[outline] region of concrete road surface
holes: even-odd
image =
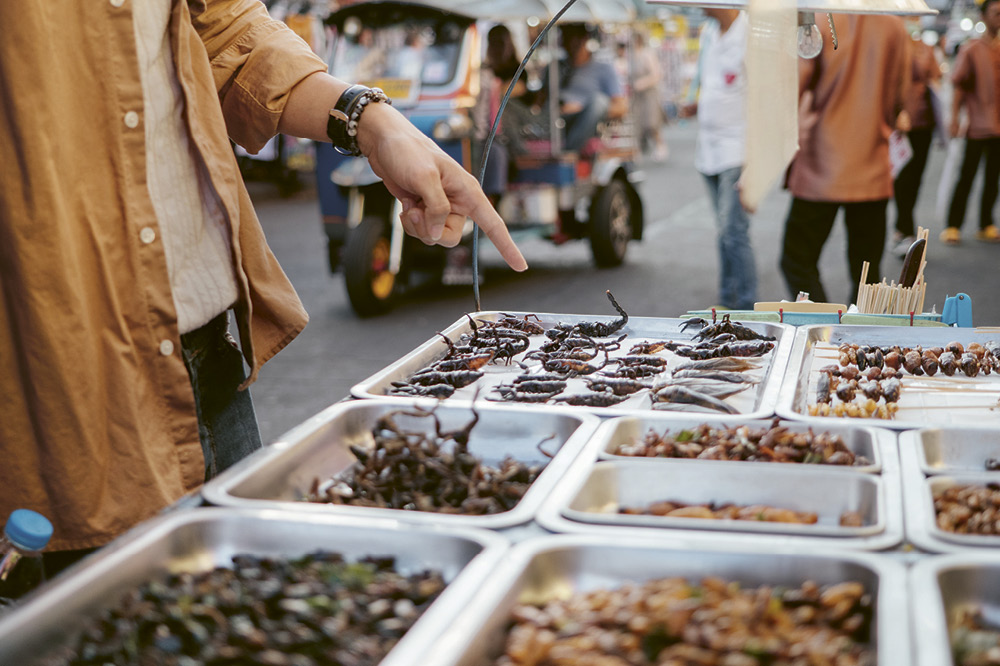
[[[281,199],[269,185],[250,183],[255,204],[271,246],[300,295],[312,319],[303,334],[265,366],[252,390],[265,443],[349,395],[351,386],[397,360],[475,308],[471,287],[429,287],[409,296],[385,317],[363,320],[356,317],[348,304],[341,275],[330,275],[315,193],[309,188],[290,199]],[[492,247],[483,248],[481,261],[486,273],[480,296],[483,310],[615,315],[603,292],[609,288],[631,316],[671,317],[716,304],[718,267],[714,224],[701,176],[692,169],[696,127],[691,123],[667,128],[671,156],[663,163],[645,163],[646,181],[640,188],[647,212],[647,233],[642,243],[632,243],[622,268],[595,270],[586,241],[575,241],[559,247],[533,236],[518,238],[531,269],[519,275],[507,270]],[[917,222],[931,229],[926,276],[928,291],[925,305],[940,312],[946,296],[965,291],[972,299],[975,325],[1000,325],[998,264],[1000,245],[986,245],[972,239],[978,207],[979,183],[974,186],[962,245],[946,247],[936,241],[943,224],[935,209],[944,151],[939,147],[933,150],[918,205]],[[789,297],[777,266],[789,198],[786,192],[775,188],[752,219],[752,238],[759,272],[759,300],[778,300]],[[821,259],[821,272],[830,298],[853,302],[847,270],[843,225],[838,222]],[[901,261],[887,254],[882,261],[882,274],[890,280],[898,278]],[[890,224],[895,212],[890,204]]]

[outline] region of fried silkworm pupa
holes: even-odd
[[[906,371],[912,374],[916,374],[917,369],[921,367],[922,359],[920,353],[914,350],[906,352],[903,361],[903,366]]]
[[[884,355],[884,365],[897,370],[902,366],[903,357],[898,351],[891,351]]]
[[[963,346],[960,342],[954,341],[947,343],[944,350],[950,351],[960,358],[965,351]]]
[[[883,368],[879,365],[873,365],[867,368],[863,374],[866,379],[871,380],[877,380],[881,378],[883,373]]]
[[[868,355],[868,361],[871,366],[881,368],[884,364],[884,355],[881,348],[875,347]]]
[[[922,357],[922,361],[921,366],[924,372],[929,376],[935,375],[939,368],[939,360],[934,354],[925,351]]]
[[[855,351],[855,358],[858,371],[863,371],[868,366],[867,355],[863,349],[860,348]]]
[[[901,384],[898,379],[893,378],[882,382],[881,388],[883,397],[887,403],[893,403],[898,402],[900,396]]]
[[[859,366],[849,365],[843,367],[839,373],[842,378],[849,380],[856,379],[860,373]]]
[[[963,372],[969,377],[976,377],[979,373],[979,364],[977,359],[974,354],[967,352],[962,355],[959,364]]]
[[[870,380],[863,383],[860,387],[865,396],[871,400],[876,401],[882,396],[882,388],[879,382],[874,380]]]
[[[841,371],[841,366],[834,364],[831,364],[824,366],[818,370],[821,373],[827,373],[833,375],[840,375]]]
[[[985,354],[986,350],[981,344],[976,342],[971,342],[966,348],[965,352],[974,354],[978,360],[982,360]]]
[[[846,382],[839,385],[836,390],[836,396],[845,403],[853,401],[856,395],[856,382]]]
[[[947,376],[953,376],[958,369],[958,364],[957,359],[954,353],[950,351],[945,351],[938,357],[939,369]]]

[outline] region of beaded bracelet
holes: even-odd
[[[330,115],[327,126],[327,133],[333,143],[334,148],[342,154],[350,156],[362,156],[357,140],[358,124],[361,115],[370,103],[381,103],[392,104],[391,100],[382,89],[376,87],[370,88],[356,84],[347,89],[340,97],[334,108],[330,110]]]

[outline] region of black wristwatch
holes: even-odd
[[[330,111],[327,126],[327,134],[336,150],[342,154],[350,156],[362,156],[357,140],[357,124],[362,112],[369,103],[377,102],[391,104],[391,99],[379,88],[372,88],[362,85],[353,85],[343,92],[334,106]]]

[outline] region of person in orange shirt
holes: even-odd
[[[932,87],[941,79],[941,70],[932,47],[921,41],[918,22],[913,27],[911,75],[909,91],[905,103],[905,110],[909,118],[910,128],[906,135],[914,153],[897,175],[894,185],[894,196],[897,213],[892,250],[893,254],[903,257],[915,239],[914,210],[934,135],[937,128],[932,98]]]
[[[962,136],[961,111],[965,109],[967,121],[964,133],[966,138],[965,150],[958,180],[955,185],[948,210],[947,225],[939,237],[942,243],[953,245],[959,243],[968,199],[981,159],[985,156],[985,173],[980,205],[979,228],[975,238],[987,242],[1000,242],[1000,231],[994,223],[992,210],[997,198],[1000,181],[1000,66],[1000,3],[995,0],[985,0],[980,8],[986,30],[982,37],[970,41],[960,49],[952,72],[953,94],[952,111],[949,129],[951,137]]]
[[[817,263],[841,207],[847,229],[847,254],[854,287],[850,300],[856,295],[864,261],[869,263],[871,275],[880,275],[880,262],[886,239],[886,208],[893,191],[888,139],[903,106],[909,79],[909,37],[900,17],[877,15],[832,15],[840,45],[832,49],[832,36],[826,21],[819,22],[825,45],[817,59],[800,59],[800,147],[788,171],[787,185],[793,198],[786,221],[780,266],[792,297],[806,291],[815,302],[828,300],[821,280]]]

